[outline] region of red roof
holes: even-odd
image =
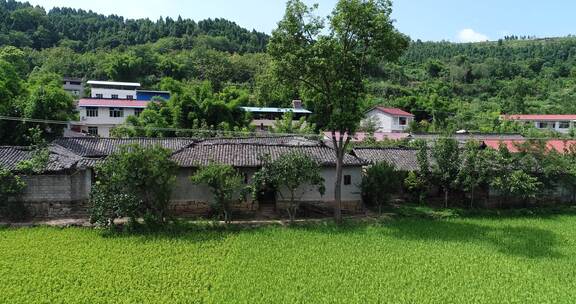
[[[376,109],[387,114],[395,116],[408,116],[413,117],[414,115],[401,109],[397,108],[388,108],[379,106],[374,108],[375,109]]]
[[[530,114],[523,114],[521,115],[503,115],[503,119],[508,120],[522,120],[531,121],[535,120],[546,121],[567,121],[576,120],[576,115],[572,115],[554,114],[550,115]]]
[[[378,133],[374,133],[373,135],[376,141],[381,142],[379,141],[390,140],[399,140],[403,139],[408,138],[410,134],[406,133],[386,133],[380,132]],[[351,140],[353,142],[362,142],[367,139],[370,135],[369,133],[361,132],[357,132]],[[324,135],[326,139],[331,139],[333,133],[329,132],[324,132]],[[337,136],[339,136],[339,133],[337,132]],[[345,140],[347,137],[347,135],[345,135]]]
[[[78,103],[78,107],[108,107],[129,108],[146,108],[150,101],[134,100],[109,99],[108,99],[80,99]]]
[[[487,147],[495,149],[499,149],[500,144],[504,144],[510,152],[514,153],[519,152],[518,145],[526,142],[526,140],[484,140],[484,143]],[[546,143],[547,148],[549,151],[554,150],[560,153],[564,153],[568,147],[576,144],[576,140],[548,140]]]

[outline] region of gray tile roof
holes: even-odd
[[[145,147],[161,146],[173,152],[180,150],[196,142],[190,138],[134,138],[126,139],[104,138],[63,138],[55,141],[53,143],[63,147],[82,157],[93,158],[99,158],[108,156],[118,151],[120,147],[124,145],[135,144]]]
[[[295,152],[300,152],[310,156],[322,166],[335,166],[336,159],[334,150],[324,145],[319,141],[308,140],[297,137],[287,138],[284,138],[221,139],[207,140],[186,148],[174,154],[172,158],[180,167],[194,167],[203,166],[214,163],[228,164],[237,167],[247,167],[256,168],[262,165],[261,157],[269,155],[273,160],[284,154]],[[347,166],[362,166],[364,163],[359,159],[349,154],[345,156],[344,163]]]
[[[323,146],[321,141],[308,138],[301,136],[264,136],[262,137],[248,137],[226,138],[219,138],[207,139],[200,142],[199,141],[199,145],[229,144],[241,144],[270,145],[275,146],[279,145],[288,146],[303,146],[318,147]]]
[[[419,167],[417,157],[418,150],[406,148],[356,148],[352,151],[354,155],[368,163],[373,164],[380,162],[386,162],[394,166],[399,171],[403,171],[407,172],[412,171],[418,171]]]
[[[53,145],[49,146],[50,155],[49,160],[44,170],[44,173],[65,171],[66,170],[73,169],[82,158],[59,146]],[[33,150],[28,147],[18,147],[11,146],[7,147],[0,147],[0,165],[10,170],[16,170],[19,163],[26,160],[30,160],[33,156]]]

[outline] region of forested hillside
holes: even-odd
[[[246,124],[245,117],[239,116],[236,107],[244,105],[289,106],[293,98],[307,98],[295,85],[278,81],[265,50],[269,37],[265,34],[244,29],[230,21],[219,19],[200,21],[166,18],[156,21],[144,20],[127,20],[118,16],[106,16],[80,10],[61,8],[49,11],[11,0],[0,0],[0,62],[4,68],[0,81],[11,86],[0,86],[0,115],[32,116],[29,103],[33,96],[39,98],[43,83],[55,84],[54,78],[65,76],[93,79],[141,82],[145,88],[172,90],[174,97],[165,107],[150,110],[145,120],[134,123],[162,127],[187,128],[199,126],[210,126],[216,128],[243,128]],[[465,44],[414,41],[398,62],[378,65],[369,70],[368,93],[363,102],[365,108],[378,104],[401,107],[416,114],[419,122],[412,130],[441,132],[462,129],[490,132],[524,131],[513,125],[502,125],[498,117],[504,113],[576,113],[576,37],[545,39],[519,40],[513,37],[496,42]],[[51,119],[74,116],[64,110],[55,115],[46,112],[42,118]],[[67,103],[61,108],[69,109]]]
[[[87,11],[68,8],[56,8],[47,13],[43,8],[11,0],[0,0],[0,44],[41,49],[57,46],[66,46],[78,51],[85,51],[97,48],[112,48],[150,43],[166,37],[179,38],[173,42],[180,44],[184,48],[190,48],[197,44],[209,44],[230,52],[260,52],[264,50],[268,38],[266,34],[246,30],[234,23],[223,19],[206,20],[197,22],[179,17],[176,21],[168,17],[153,21],[146,19],[131,20],[118,16],[107,16]]]

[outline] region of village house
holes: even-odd
[[[251,113],[253,119],[251,125],[255,127],[260,131],[268,131],[275,125],[276,121],[282,119],[285,114],[290,112],[293,113],[293,123],[295,123],[301,119],[302,117],[307,118],[312,114],[312,112],[304,108],[301,100],[293,100],[293,108],[285,108],[263,107],[241,107],[246,112]]]
[[[398,108],[390,108],[378,106],[371,109],[365,113],[365,117],[362,121],[362,125],[366,127],[369,126],[373,127],[375,132],[390,133],[401,133],[407,131],[412,121],[414,121],[414,115]]]
[[[501,118],[506,121],[513,121],[533,126],[537,129],[544,130],[550,130],[555,131],[561,133],[569,133],[571,129],[575,127],[576,115],[503,115]]]
[[[54,141],[50,147],[51,155],[49,164],[43,173],[26,178],[30,183],[21,199],[33,211],[35,217],[57,217],[76,216],[87,213],[86,206],[94,179],[93,167],[124,145],[137,144],[144,147],[160,146],[172,151],[172,160],[179,166],[175,188],[173,192],[171,208],[174,214],[179,216],[198,215],[205,215],[209,212],[213,197],[207,186],[193,184],[189,178],[200,167],[212,163],[227,164],[236,168],[243,174],[246,185],[250,182],[254,173],[262,167],[264,157],[268,156],[273,160],[286,153],[299,152],[309,156],[321,165],[321,173],[325,180],[326,191],[324,195],[307,186],[301,187],[298,200],[304,204],[318,208],[333,208],[336,160],[334,151],[320,141],[297,137],[226,138],[199,140],[187,138],[144,138],[122,139],[84,137],[82,138],[64,138]],[[364,162],[349,153],[344,159],[342,199],[344,209],[353,212],[362,210],[362,201],[359,188]],[[257,213],[263,210],[274,212],[285,207],[287,196],[283,189],[270,189],[259,195],[258,200],[253,200],[249,197],[237,197],[239,202],[235,207],[237,211]],[[28,148],[12,147],[0,148],[0,164],[14,170],[18,162],[31,158],[31,152]]]
[[[110,137],[110,132],[114,127],[124,124],[129,116],[139,116],[142,111],[147,107],[148,103],[157,98],[166,100],[170,99],[170,92],[162,91],[140,90],[140,83],[97,81],[92,80],[87,82],[91,89],[90,98],[83,98],[78,101],[77,108],[80,117],[80,121],[71,123],[70,131],[101,137]]]

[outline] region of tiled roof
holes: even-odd
[[[172,159],[181,167],[194,167],[203,166],[214,163],[228,164],[237,167],[245,167],[256,168],[262,165],[261,158],[268,155],[274,160],[282,155],[293,152],[300,152],[308,155],[323,166],[335,166],[336,159],[334,150],[324,145],[318,141],[307,140],[297,137],[291,139],[287,137],[285,138],[224,139],[207,140],[198,144],[188,147],[173,155]],[[360,166],[364,163],[354,156],[347,154],[344,160],[345,166]]]
[[[64,138],[53,141],[54,143],[67,149],[80,156],[87,158],[96,158],[105,157],[118,151],[120,147],[124,145],[137,144],[143,147],[147,147],[160,146],[174,152],[184,148],[194,143],[194,140],[190,138],[133,138],[127,139],[105,138],[87,138]]]
[[[379,106],[374,108],[375,109],[390,115],[397,116],[409,116],[411,117],[415,115],[398,108],[391,108]]]
[[[112,99],[81,99],[77,102],[79,107],[106,107],[129,108],[141,108],[145,109],[150,101],[136,100]]]
[[[418,150],[405,148],[356,148],[352,151],[357,157],[368,163],[374,164],[381,162],[385,162],[394,166],[396,170],[408,172],[411,171],[418,171],[419,167],[417,157]]]
[[[304,137],[305,136],[264,136],[262,137],[247,137],[225,138],[214,138],[202,140],[199,144],[202,145],[225,144],[243,144],[247,145],[251,144],[262,145],[275,145],[298,146],[322,146],[322,143],[320,141]]]
[[[403,133],[381,132],[377,132],[372,134],[375,140],[378,142],[386,140],[400,140],[405,139],[410,137],[410,133]],[[364,132],[356,132],[352,138],[351,142],[361,142],[369,138],[371,134]],[[324,132],[324,136],[326,140],[332,140],[332,132]],[[339,134],[337,131],[337,137]],[[347,135],[344,136],[347,138]]]
[[[521,140],[525,138],[519,134],[508,134],[486,133],[469,133],[467,134],[455,134],[449,137],[458,141],[463,142],[475,140],[477,141],[490,140]],[[441,134],[411,134],[410,138],[414,139],[435,140],[441,138],[446,138],[446,136]]]
[[[501,117],[505,120],[522,120],[531,121],[535,120],[546,121],[569,121],[576,120],[576,115],[554,114],[550,115],[546,114],[523,114],[519,115],[504,115]]]
[[[500,145],[503,144],[507,147],[510,152],[514,153],[519,152],[519,145],[526,143],[526,140],[485,140],[484,143],[487,147],[494,149],[499,149]],[[548,151],[554,150],[560,153],[565,153],[567,149],[571,148],[571,146],[576,145],[576,140],[547,140],[546,143],[546,147]]]
[[[49,147],[50,153],[50,157],[48,162],[44,171],[45,173],[62,171],[74,168],[82,158],[59,146],[52,145]],[[30,160],[33,156],[33,150],[28,147],[17,147],[12,146],[8,147],[0,147],[0,165],[10,170],[16,170],[19,163],[26,160]]]

